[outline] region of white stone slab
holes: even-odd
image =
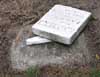
[[[51,42],[52,41],[38,36],[36,36],[31,38],[26,39],[26,45],[39,44]]]
[[[38,35],[42,37],[50,39],[61,43],[68,44],[72,44],[72,43],[82,30],[86,25],[88,21],[91,16],[91,13],[89,12],[74,8],[67,6],[60,5],[56,5],[48,12],[36,23],[32,26],[32,27],[34,34]]]

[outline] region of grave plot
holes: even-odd
[[[48,57],[47,52],[48,51],[51,53],[55,53],[56,55],[54,56],[58,57],[65,52],[66,52],[67,59],[66,57],[67,62],[65,64],[65,61],[59,64],[64,64],[68,66],[68,67],[72,67],[73,65],[73,69],[76,66],[81,65],[82,62],[83,64],[87,63],[86,66],[83,66],[83,65],[79,67],[79,76],[80,74],[80,67],[85,67],[81,70],[83,71],[88,65],[90,70],[96,67],[97,67],[97,70],[100,66],[100,0],[1,0],[0,3],[0,72],[4,72],[4,75],[7,76],[6,73],[9,74],[9,71],[11,74],[12,75],[7,77],[17,77],[15,76],[14,76],[17,72],[18,71],[13,71],[12,66],[14,68],[23,70],[33,65],[38,65],[34,63],[39,63],[40,66],[39,60],[42,59],[41,61],[45,61],[48,60],[48,61],[47,65],[51,63],[51,64],[55,64],[54,62],[50,62],[52,58],[48,59],[47,58],[45,55],[39,57],[39,59],[35,61],[36,57],[36,55],[35,58],[30,58],[30,54],[34,51],[35,55],[37,51],[39,52],[37,53],[44,52]],[[84,31],[79,37],[79,38],[72,44],[76,46],[72,46],[71,44],[70,48],[62,44],[57,43],[55,42],[49,43],[42,45],[37,45],[29,46],[28,45],[26,49],[23,45],[24,45],[21,40],[18,43],[18,37],[22,38],[22,36],[23,34],[23,39],[29,38],[24,34],[27,33],[27,30],[24,30],[27,28],[28,24],[33,24],[49,10],[52,6],[56,4],[56,3],[74,7],[89,11],[91,11],[93,14],[94,19],[91,21],[90,21],[88,25]],[[30,49],[28,53],[27,50],[27,48],[32,48],[32,52]],[[49,71],[45,70],[47,71],[43,71],[44,74]],[[23,30],[25,31],[22,31],[23,25],[24,25],[24,29]],[[28,29],[29,34],[30,34],[29,30],[32,30],[30,29],[32,28]],[[75,56],[75,54],[78,58],[77,60]],[[29,23],[26,25],[25,25],[23,24]],[[13,41],[11,40],[17,40],[15,41],[17,42]],[[42,57],[45,57],[45,58],[44,60]],[[50,75],[52,71],[51,69],[50,73]],[[89,77],[87,76],[82,76],[85,77]],[[90,61],[90,65],[88,64]],[[52,69],[55,69],[53,68],[49,67]],[[0,75],[0,77],[2,77],[2,75]],[[24,38],[25,36],[27,37],[25,38]],[[27,55],[28,54],[28,56],[24,56]],[[43,67],[44,69],[46,68],[44,67]],[[33,53],[32,55],[34,56]],[[11,55],[11,60],[10,58]],[[93,59],[90,58],[92,57]],[[19,77],[19,75],[17,76],[18,77]],[[46,77],[48,76],[47,74]],[[20,76],[23,77],[25,76]],[[33,37],[32,35],[31,37]],[[11,47],[11,51],[10,49]],[[54,77],[53,75],[52,77]],[[16,39],[15,38],[16,36]],[[25,48],[22,48],[23,47]],[[23,50],[24,49],[26,50]],[[57,59],[56,60],[57,62]],[[31,63],[33,64],[30,64]]]
[[[81,34],[78,39],[74,42],[75,39],[86,25],[91,15],[91,13],[81,10],[70,7],[68,7],[61,5],[55,5],[52,9],[43,16],[37,23],[32,26],[25,27],[20,30],[16,38],[13,42],[11,49],[11,55],[10,53],[12,63],[12,67],[16,69],[24,70],[31,66],[35,66],[39,65],[40,67],[51,64],[53,65],[54,64],[65,65],[69,67],[73,67],[75,64],[81,66],[79,65],[84,65],[89,63],[91,61],[91,57],[89,51],[88,53],[87,43],[85,39],[84,33]],[[54,40],[54,41],[50,42],[52,41],[42,44],[37,44],[29,46],[26,45],[26,39],[27,39],[31,37],[35,37],[37,35],[33,35],[36,34],[42,36],[46,39],[46,38]],[[69,46],[67,45],[63,45],[66,44],[70,44],[73,42],[73,44]],[[58,41],[57,42],[53,42],[56,41]],[[61,43],[65,43],[63,44],[61,44]],[[33,30],[33,33],[32,32]]]
[[[38,45],[26,46],[25,44],[25,40],[30,37],[35,36],[32,32],[31,27],[33,26],[29,26],[22,28],[19,32],[11,47],[11,54],[10,52],[11,60],[12,64],[11,64],[14,69],[17,69],[24,70],[30,67],[31,66],[35,66],[39,65],[41,67],[45,65],[54,64],[65,65],[69,67],[73,67],[74,65],[75,64],[81,66],[79,65],[83,65],[90,62],[91,60],[91,56],[89,51],[87,47],[87,43],[85,39],[86,39],[84,35],[84,33],[82,33],[79,37],[73,44],[74,45],[69,46],[55,42],[54,41],[50,43],[51,42],[47,43]]]

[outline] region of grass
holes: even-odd
[[[44,73],[45,75],[47,71],[49,73],[47,74],[48,76],[52,74],[50,73],[54,74],[53,73],[56,75],[52,75],[55,77],[59,76],[57,74],[62,75],[58,77],[100,77],[100,70],[95,69],[97,68],[85,70],[81,69],[82,70],[79,69],[75,70],[77,69],[72,70],[72,69],[67,70],[69,69],[58,69],[57,71],[57,68],[53,68],[55,69],[51,68],[52,69],[54,70],[48,71],[50,70],[42,71],[44,70],[40,71],[40,68],[36,66],[37,67],[31,67],[27,69],[26,73],[27,77],[40,77],[40,72]],[[61,74],[59,74],[60,72],[61,70]],[[45,68],[44,67],[44,69],[45,69]],[[59,71],[59,72],[58,73],[58,71]]]
[[[79,69],[71,69],[57,68],[52,69],[54,68],[49,68],[54,70],[49,70],[43,71],[45,70],[40,71],[40,68],[36,66],[37,67],[32,67],[28,68],[24,74],[25,75],[16,75],[10,74],[0,73],[0,77],[20,77],[18,76],[23,77],[100,77],[100,70],[96,68],[93,68],[86,71],[87,70]],[[44,76],[40,75],[43,73],[47,75]]]
[[[90,77],[100,77],[100,70],[97,70],[95,69],[90,72]]]
[[[29,68],[26,70],[26,73],[27,77],[39,77],[40,73],[40,70],[38,66],[33,67],[35,66],[33,66]]]

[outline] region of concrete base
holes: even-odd
[[[43,44],[37,45],[27,46],[24,44],[25,40],[30,37],[34,36],[36,35],[32,34],[31,27],[33,26],[29,26],[22,28],[19,32],[11,47],[11,54],[10,52],[11,58],[12,66],[15,70],[16,69],[24,70],[31,66],[35,66],[38,65],[42,67],[42,66],[52,64],[66,65],[67,68],[67,66],[70,67],[74,67],[75,64],[79,65],[83,65],[90,62],[91,60],[91,56],[89,52],[87,47],[87,43],[85,39],[84,33],[82,33],[79,37],[73,44],[74,45],[69,46],[57,43],[58,42],[54,42]]]

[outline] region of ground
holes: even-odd
[[[85,50],[85,48],[88,49],[88,53],[90,54],[86,56],[92,59],[87,63],[89,64],[86,64],[82,67],[86,67],[90,68],[97,67],[97,69],[100,65],[99,65],[100,45],[100,23],[99,25],[100,19],[100,0],[0,0],[0,72],[14,74],[19,73],[19,72],[13,69],[11,65],[10,53],[10,49],[12,45],[12,42],[16,37],[21,28],[28,26],[35,23],[38,19],[42,17],[53,5],[57,4],[61,4],[74,7],[85,10],[92,12],[93,16],[93,19],[89,22],[87,27],[85,28],[83,33],[80,38],[84,38],[84,40],[82,42],[85,41],[85,44],[82,43],[81,45],[80,43],[82,50],[79,52],[84,52],[86,54],[84,50]],[[44,71],[44,73],[46,69],[45,67]],[[62,48],[63,51],[63,46],[61,46]],[[84,49],[82,46],[83,44]],[[81,43],[81,40],[80,42]]]

